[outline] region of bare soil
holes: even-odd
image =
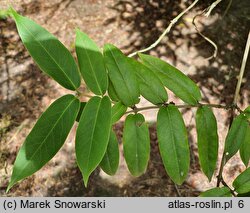
[[[194,116],[195,110],[182,110],[183,116],[188,129],[191,152],[191,166],[189,175],[185,183],[181,186],[174,185],[164,170],[158,149],[155,127],[156,111],[147,111],[143,113],[150,124],[151,150],[151,157],[146,174],[138,178],[132,177],[129,173],[122,155],[121,140],[122,136],[123,122],[118,123],[114,127],[120,142],[121,157],[119,170],[114,177],[107,176],[98,168],[91,176],[88,188],[83,187],[82,177],[75,163],[74,144],[74,135],[77,123],[72,130],[64,146],[55,157],[40,171],[13,187],[9,194],[4,193],[11,175],[12,167],[18,150],[37,119],[50,103],[60,96],[69,92],[43,74],[32,60],[22,44],[16,30],[14,22],[9,19],[0,19],[0,152],[0,196],[7,196],[197,196],[199,192],[215,186],[216,180],[216,174],[210,183],[201,171],[198,160]],[[5,9],[10,2],[20,13],[33,19],[54,34],[74,53],[75,28],[78,27],[89,35],[101,46],[105,43],[112,43],[120,48],[127,54],[148,46],[154,42],[168,25],[171,20],[193,1],[187,0],[166,1],[156,0],[130,0],[126,1],[116,0],[53,0],[49,1],[37,0],[0,1],[0,9]],[[173,64],[197,83],[201,89],[203,97],[203,102],[219,104],[228,104],[232,103],[235,88],[250,24],[250,5],[248,0],[234,0],[225,14],[229,1],[224,1],[215,8],[209,19],[202,16],[197,18],[197,24],[201,32],[213,40],[218,46],[218,56],[210,61],[206,59],[213,54],[213,47],[197,34],[192,23],[193,17],[209,5],[213,1],[203,1],[199,4],[174,26],[171,31],[158,46],[149,52]],[[229,111],[218,109],[214,109],[218,124],[218,130],[220,138],[220,158],[223,151],[224,140],[228,129]],[[245,169],[238,155],[232,158],[226,166],[223,174],[226,182],[230,185],[235,177]],[[250,104],[250,75],[248,62],[246,69],[246,74],[241,89],[240,106],[243,109]],[[171,92],[170,101],[181,103]],[[150,105],[142,99],[140,106]],[[87,90],[83,84],[82,90]]]

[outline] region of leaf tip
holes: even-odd
[[[83,180],[85,188],[87,188],[89,177],[89,175],[83,175]]]

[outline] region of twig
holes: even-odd
[[[248,36],[248,37],[245,49],[243,58],[241,66],[240,73],[236,88],[234,98],[233,104],[237,104],[238,96],[239,98],[239,93],[242,82],[242,80],[244,73],[247,60],[250,46],[250,30]]]
[[[234,109],[239,110],[239,107],[237,106],[237,102],[239,95],[240,88],[242,83],[242,79],[244,74],[246,64],[249,51],[250,45],[250,30],[248,36],[248,37],[245,49],[241,66],[240,73],[236,88],[233,102],[231,106],[232,112],[230,120],[230,123],[229,128],[232,123],[234,116]],[[220,166],[219,173],[217,177],[217,187],[221,184],[219,183],[223,183],[223,179],[222,174],[224,166],[226,163],[226,155],[224,152],[223,154]],[[242,111],[241,112],[242,114]]]
[[[173,104],[178,108],[195,108],[203,106],[206,106],[214,108],[224,109],[228,110],[229,109],[235,109],[241,113],[244,112],[236,105],[227,105],[211,104],[207,104],[199,103],[195,105],[184,104],[176,105],[172,102],[170,103],[165,103],[164,105]],[[128,114],[136,111],[136,113],[140,111],[143,111],[153,109],[157,109],[161,107],[163,105],[157,105],[159,106],[149,106],[138,108],[136,107],[135,111],[134,109],[128,111],[124,114]]]
[[[156,41],[148,47],[144,49],[137,51],[128,55],[128,57],[132,57],[139,53],[147,52],[148,51],[152,49],[158,45],[165,36],[168,32],[169,33],[174,24],[187,12],[193,8],[198,2],[200,0],[195,0],[191,5],[182,12],[176,17],[172,20],[171,20],[169,25]]]
[[[178,197],[182,197],[182,196],[176,183],[174,183],[174,186],[177,193]]]
[[[199,16],[205,15],[203,16],[208,17],[209,17],[212,11],[222,0],[216,0],[216,1],[212,3],[209,7],[202,11],[202,13],[195,15],[192,21],[193,26],[194,24],[195,29],[199,35],[205,39],[207,41],[214,47],[214,51],[213,55],[205,59],[207,60],[211,60],[211,59],[216,57],[218,52],[218,48],[216,44],[216,43],[199,31],[199,30],[195,22],[195,19]]]
[[[229,2],[222,16],[222,19],[225,17],[229,10],[232,4],[232,0],[229,0]]]
[[[211,4],[207,9],[207,11],[205,15],[207,17],[209,17],[212,11],[222,0],[217,0]]]
[[[222,177],[221,183],[225,186],[229,188],[231,193],[234,197],[238,197],[237,196],[234,190],[232,190],[224,180]]]
[[[195,29],[199,35],[205,39],[207,41],[214,47],[214,51],[213,55],[205,59],[207,60],[211,60],[211,59],[216,57],[218,52],[218,48],[215,42],[214,42],[209,38],[199,31],[199,30],[195,22],[195,19],[199,16],[203,15],[205,13],[205,9],[202,13],[195,15],[192,21],[193,26],[194,24]]]

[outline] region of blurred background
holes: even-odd
[[[81,175],[75,162],[74,143],[74,137],[77,123],[73,128],[64,146],[54,158],[42,169],[13,188],[8,195],[4,193],[11,175],[12,168],[17,152],[40,114],[57,98],[69,92],[42,73],[27,52],[18,36],[14,21],[6,17],[4,11],[10,4],[20,13],[34,20],[59,38],[61,42],[67,46],[74,55],[75,28],[78,27],[92,38],[101,47],[106,43],[112,43],[122,49],[125,54],[147,47],[155,41],[169,24],[171,20],[175,17],[194,1],[187,0],[49,0],[0,0],[0,196],[197,196],[199,192],[212,187],[217,183],[215,175],[210,183],[200,170],[198,159],[194,116],[195,110],[182,110],[189,135],[189,141],[191,149],[191,166],[188,178],[182,186],[175,186],[166,174],[159,155],[155,128],[156,112],[152,111],[143,112],[150,125],[151,143],[151,159],[146,173],[138,178],[133,178],[128,171],[122,155],[120,161],[120,166],[116,175],[112,177],[106,175],[98,169],[91,176],[88,188],[84,188]],[[147,53],[159,57],[174,65],[197,83],[202,92],[204,103],[223,104],[228,104],[232,102],[248,33],[250,28],[250,0],[224,0],[214,9],[209,17],[199,16],[196,20],[197,26],[202,33],[214,41],[218,47],[218,53],[215,59],[207,60],[214,52],[213,46],[203,39],[196,31],[192,23],[193,17],[209,6],[214,1],[202,0],[177,23],[159,45]],[[228,130],[228,111],[220,109],[214,109],[218,124],[220,144],[220,158],[223,151],[224,140]],[[225,166],[224,177],[229,184],[245,168],[238,156],[234,156]],[[243,109],[249,105],[250,95],[250,65],[248,61],[240,94],[240,101],[239,106]],[[121,120],[114,128],[120,141],[122,137],[123,123]],[[170,93],[170,101],[181,103],[174,95]],[[140,106],[149,105],[145,100],[141,100]]]

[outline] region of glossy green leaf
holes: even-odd
[[[161,107],[158,113],[157,120],[157,133],[159,145],[160,153],[166,170],[168,174],[173,181],[179,185],[183,183],[188,173],[190,161],[190,157],[187,133],[184,122],[182,116],[177,107],[173,105],[170,105],[166,107]]]
[[[128,168],[130,172],[133,176],[138,176],[144,173],[147,167],[148,162],[150,153],[150,140],[148,127],[142,114],[137,114],[133,115],[131,114],[129,115],[128,115],[125,121],[123,136],[123,143],[124,155]]]
[[[106,173],[109,175],[114,175],[116,172],[118,168],[119,164],[119,152],[118,141],[114,132],[112,131],[111,131],[108,145],[107,149],[103,158],[100,164],[101,169]]]
[[[246,132],[248,127],[248,123],[245,116],[242,114],[241,114],[237,116],[233,121],[229,131],[226,137],[225,143],[225,147],[226,161],[228,161],[239,149],[245,138]]]
[[[114,104],[112,108],[112,124],[116,123],[125,113],[127,111],[127,107],[125,106],[120,102],[119,102],[115,104]]]
[[[87,186],[89,176],[95,169],[101,161],[106,151],[109,139],[111,127],[111,104],[110,99],[106,96],[102,98],[96,96],[90,99],[86,105],[82,113],[76,133],[76,152],[77,162],[80,169],[82,173],[85,186]]]
[[[233,186],[236,191],[237,192],[241,194],[250,192],[250,168],[247,169],[238,176],[237,177],[234,181],[233,184]]]
[[[250,157],[250,126],[248,126],[248,127],[245,134],[245,138],[240,148],[240,154],[242,161],[245,165],[247,167],[249,163]]]
[[[196,122],[198,147],[199,159],[201,167],[205,175],[208,177],[209,181],[211,181],[216,165],[218,154],[218,143],[217,124],[216,119],[212,111],[209,107],[203,106],[205,107],[202,107],[198,108],[196,115]]]
[[[76,121],[79,122],[82,112],[86,104],[86,102],[81,102],[79,111],[77,116]]]
[[[66,48],[55,36],[51,34],[45,29],[33,21],[27,18],[20,15],[12,9],[12,15],[16,23],[17,29],[22,41],[32,57],[41,69],[42,70],[51,77],[64,87],[71,90],[76,90],[80,85],[81,80],[79,73],[78,68],[70,52]]]
[[[158,58],[151,56],[143,54],[139,54],[140,57],[144,64],[149,67],[152,71],[154,71],[162,82],[164,86],[165,86],[169,89],[177,96],[185,102],[191,104],[197,104],[197,103],[201,98],[200,90],[199,89],[197,85],[189,78],[180,71],[174,67],[162,60]]]
[[[134,71],[134,67],[129,63],[128,59],[119,49],[114,46],[110,44],[106,44],[104,47],[104,57],[106,66],[108,70],[108,74],[111,81],[113,85],[117,95],[122,102],[125,106],[132,106],[139,102],[139,97],[140,93],[139,86],[137,80],[136,75]]]
[[[144,65],[131,58],[129,59],[135,70],[137,77],[139,85],[141,95],[146,99],[149,101],[154,104],[159,104],[164,103],[167,101],[168,97],[167,93],[161,81],[154,72]]]
[[[215,188],[213,188],[203,192],[200,195],[200,197],[232,197],[232,195],[229,188],[227,187],[220,187],[222,188],[217,187]]]
[[[85,82],[88,87],[91,91],[97,95],[101,95],[105,94],[106,91],[108,86],[108,77],[105,66],[103,56],[95,42],[92,40],[84,33],[77,29],[76,34],[76,50],[80,71]]]
[[[24,143],[18,153],[14,166],[12,175],[11,180],[8,187],[8,191],[15,183],[31,175],[37,171],[41,168],[51,159],[52,159],[62,146],[66,139],[68,134],[72,127],[76,118],[77,114],[79,110],[80,104],[79,100],[72,95],[66,95],[53,102],[49,107],[41,116],[27,137]]]
[[[115,102],[119,102],[119,98],[117,94],[111,81],[109,79],[108,94],[111,100]]]

